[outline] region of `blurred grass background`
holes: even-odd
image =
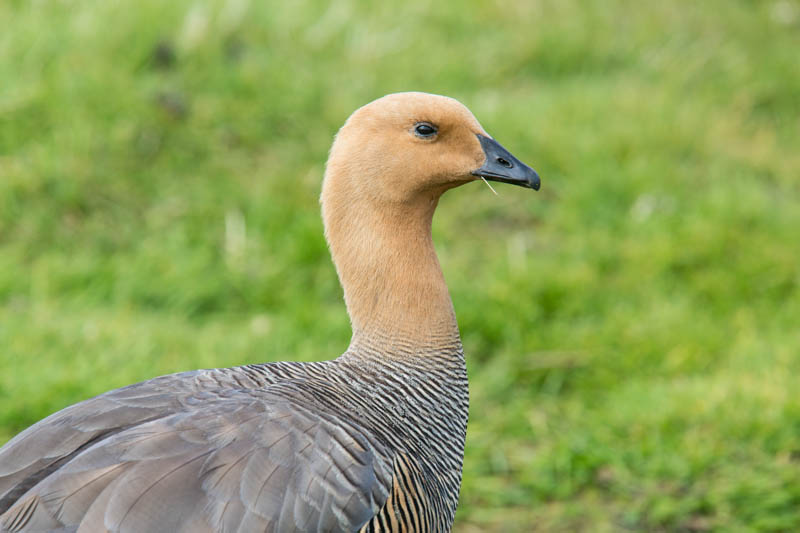
[[[501,186],[496,198],[480,182],[447,194],[435,219],[435,238],[460,321],[471,380],[471,413],[457,531],[800,531],[800,105],[800,4],[796,0],[675,2],[543,0],[498,2],[409,0],[399,5],[352,0],[291,2],[118,0],[113,2],[7,0],[0,4],[0,270],[0,442],[57,409],[115,387],[181,370],[287,359],[316,360],[337,356],[349,342],[349,326],[318,216],[318,192],[332,135],[353,109],[390,91],[421,90],[454,96],[469,106],[490,133],[543,176],[541,193]]]

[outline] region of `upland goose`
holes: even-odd
[[[335,360],[308,363],[282,362],[172,374],[115,390],[63,409],[27,429],[0,449],[0,529],[5,532],[37,531],[132,532],[449,531],[459,497],[468,411],[467,374],[455,314],[431,238],[432,217],[440,195],[448,189],[482,178],[539,189],[539,177],[488,135],[467,108],[451,98],[420,93],[387,95],[355,111],[338,132],[326,167],[321,199],[326,238],[342,285],[353,332],[350,347]]]

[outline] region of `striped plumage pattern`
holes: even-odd
[[[174,374],[114,391],[72,406],[32,426],[0,450],[0,530],[5,531],[358,531],[449,531],[454,518],[460,484],[468,402],[466,371],[457,335],[448,343],[439,342],[436,350],[412,353],[400,345],[391,353],[368,343],[355,343],[337,360],[311,363],[284,362]]]
[[[444,509],[435,505],[439,500],[431,501],[427,496],[423,474],[415,461],[401,453],[395,456],[392,486],[391,492],[382,509],[368,524],[361,528],[360,532],[401,532],[434,531],[440,530],[445,523],[441,518],[437,521],[437,517],[445,517]]]

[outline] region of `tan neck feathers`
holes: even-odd
[[[420,196],[416,202],[384,205],[378,208],[366,201],[354,202],[345,188],[329,182],[323,190],[323,214],[328,242],[342,284],[356,344],[362,337],[374,336],[403,343],[408,346],[430,346],[459,335],[450,296],[436,255],[431,236],[431,221],[438,199],[438,192]]]

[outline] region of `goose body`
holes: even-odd
[[[469,111],[453,99],[420,93],[388,95],[357,110],[337,134],[327,166],[321,201],[327,239],[342,286],[353,329],[350,348],[335,360],[310,363],[284,362],[178,373],[118,389],[63,409],[22,432],[0,449],[0,532],[76,532],[449,531],[453,523],[460,487],[468,409],[467,372],[453,308],[432,244],[430,226],[438,198],[445,190],[482,177],[538,188],[538,177],[487,135]]]

